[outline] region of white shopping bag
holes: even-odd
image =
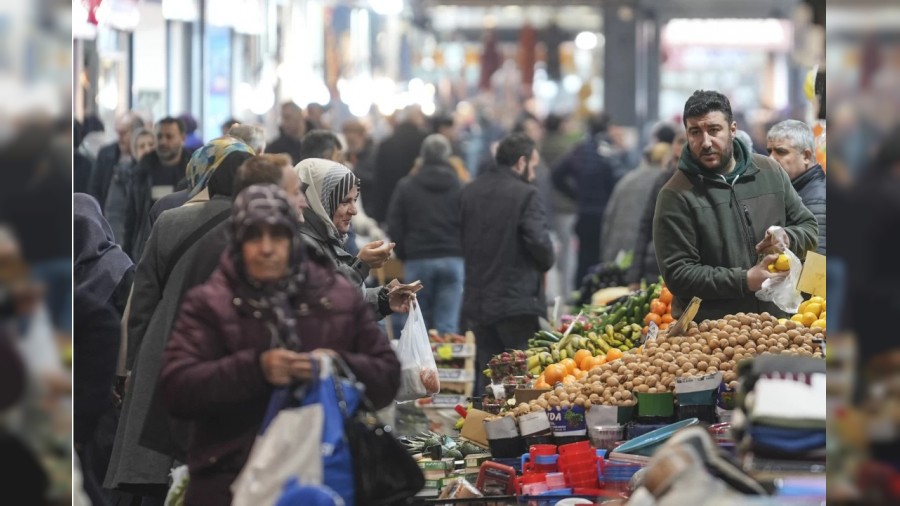
[[[324,413],[320,402],[303,407],[284,409],[278,413],[263,435],[259,436],[254,444],[246,464],[232,486],[233,498],[232,506],[253,506],[274,504],[282,494],[284,485],[287,481],[296,477],[303,485],[321,485],[323,480],[322,455],[321,447]]]
[[[413,300],[406,323],[402,331],[396,351],[401,364],[401,384],[395,400],[400,401],[413,400],[440,392],[440,383],[436,364],[429,340],[428,334],[420,308],[417,302]]]
[[[797,256],[789,249],[785,249],[783,253],[787,256],[790,268],[789,274],[785,277],[766,279],[763,283],[761,289],[755,294],[759,300],[772,302],[782,310],[788,313],[796,313],[800,305],[803,301],[802,295],[798,288],[798,283],[803,267],[801,262]]]

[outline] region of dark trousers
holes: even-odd
[[[475,388],[473,396],[477,398],[484,394],[484,389],[490,382],[483,372],[492,356],[511,349],[526,350],[527,342],[540,328],[538,315],[521,315],[502,319],[491,324],[474,324],[470,326],[475,335],[477,349],[476,356],[476,375]]]
[[[589,272],[590,268],[600,262],[601,250],[601,245],[600,243],[603,219],[602,215],[579,214],[576,222],[575,229],[579,244],[578,251],[578,263],[576,271],[576,278],[573,286],[580,287],[584,276]]]

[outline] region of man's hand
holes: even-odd
[[[760,263],[748,270],[747,275],[747,284],[750,291],[755,293],[761,289],[764,281],[771,278],[782,278],[787,277],[789,271],[769,273],[768,266],[776,261],[779,255],[775,254],[771,254],[764,257]]]
[[[773,226],[768,229],[764,238],[756,246],[756,252],[767,254],[774,253],[779,253],[787,250],[790,246],[790,237],[782,227]]]
[[[392,242],[386,243],[382,240],[377,240],[369,243],[362,247],[358,254],[358,258],[365,263],[372,269],[376,269],[382,267],[388,258],[390,258],[391,252],[396,244]]]
[[[260,357],[261,365],[266,381],[276,386],[286,386],[293,380],[309,381],[312,377],[312,357],[307,353],[299,353],[280,348],[264,351]]]

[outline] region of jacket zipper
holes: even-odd
[[[741,226],[747,239],[750,264],[755,266],[756,262],[755,259],[756,253],[751,231],[748,227],[752,227],[752,224],[750,220],[749,210],[744,204],[740,204],[735,194],[733,185],[730,186],[732,202],[737,203],[742,206],[746,221],[740,217],[740,211],[738,211],[738,220],[741,224]]]

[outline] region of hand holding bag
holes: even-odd
[[[401,384],[395,399],[401,401],[414,400],[440,392],[440,383],[436,364],[421,310],[418,304],[414,300],[397,346],[397,354],[401,364]]]
[[[366,397],[360,394],[363,407],[353,414],[346,409],[347,403],[343,401],[347,385],[355,385],[356,390],[363,392],[365,387],[355,379],[352,372],[338,356],[335,361],[349,378],[350,382],[335,382],[340,405],[343,411],[346,436],[353,458],[357,506],[374,506],[387,505],[410,498],[423,489],[425,483],[424,476],[415,461],[395,438],[391,426],[382,424],[375,415],[375,411]]]

